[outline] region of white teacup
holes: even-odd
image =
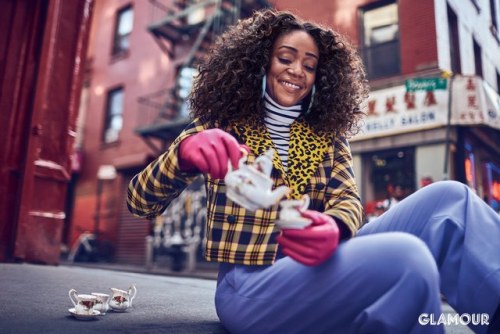
[[[110,296],[109,294],[99,293],[94,292],[90,294],[96,297],[96,303],[94,307],[95,310],[99,311],[101,315],[105,315],[106,313],[109,309],[109,304]]]
[[[74,312],[79,315],[93,315],[95,312],[94,308],[96,304],[97,297],[92,295],[86,294],[78,294],[74,288],[69,291],[69,296],[74,306]]]
[[[280,215],[280,219],[285,220],[293,220],[302,217],[299,211],[307,210],[310,203],[310,199],[308,195],[304,195],[300,200],[284,200],[280,202],[280,209],[281,207]]]
[[[307,226],[311,223],[311,220],[302,216],[301,211],[307,210],[310,203],[310,199],[308,195],[304,195],[301,200],[284,200],[280,202],[280,209],[279,220],[276,221],[276,224],[282,228],[288,228],[301,229]]]
[[[135,285],[132,285],[127,291],[115,288],[110,288],[112,291],[112,295],[109,304],[112,310],[119,312],[123,312],[132,306],[132,302],[137,292]]]

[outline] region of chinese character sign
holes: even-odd
[[[365,118],[360,133],[352,138],[353,141],[367,138],[414,131],[446,125],[447,120],[448,100],[448,91],[444,89],[434,90],[412,90],[408,91],[404,85],[370,92],[365,112],[367,116]]]
[[[470,76],[466,77],[458,76],[453,80],[452,107],[452,113],[451,124],[458,124],[470,125],[474,124],[483,123],[487,117],[484,109],[485,101],[481,82],[478,78]]]
[[[482,124],[495,128],[500,129],[500,97],[486,82],[475,76],[457,76],[453,82],[452,107],[452,115],[451,124],[469,125]]]

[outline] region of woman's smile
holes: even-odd
[[[301,86],[295,84],[287,81],[280,81],[280,83],[281,83],[286,87],[293,89],[291,90],[296,90],[301,89]]]

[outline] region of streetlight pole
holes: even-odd
[[[96,210],[94,220],[94,228],[93,233],[97,240],[97,238],[99,233],[100,217],[101,208],[102,194],[102,187],[103,183],[101,179],[97,178],[96,193]]]
[[[449,91],[448,95],[447,118],[446,126],[445,143],[445,158],[443,174],[443,179],[448,181],[449,177],[449,160],[451,141],[451,126],[452,104],[452,97],[453,85],[454,73],[450,71],[443,71],[442,76],[448,79],[448,89]]]

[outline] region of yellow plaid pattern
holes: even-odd
[[[352,170],[352,159],[348,143],[342,138],[315,134],[305,121],[299,118],[291,127],[289,156],[297,156],[293,164],[289,159],[288,175],[284,173],[280,158],[276,155],[273,160],[274,167],[271,175],[275,187],[285,184],[292,189],[292,198],[298,198],[305,193],[311,197],[310,209],[321,211],[332,216],[337,222],[344,238],[354,235],[360,225],[362,218],[362,209]],[[212,178],[205,174],[205,183],[207,191],[207,239],[205,258],[209,261],[225,262],[252,265],[265,265],[274,263],[277,249],[276,236],[280,233],[273,222],[277,219],[279,204],[264,210],[249,211],[236,204],[226,197],[224,180]],[[202,120],[196,119],[181,133],[168,150],[132,179],[129,186],[127,203],[130,211],[139,216],[151,218],[162,213],[168,205],[197,175],[183,172],[179,168],[177,157],[178,144],[186,137],[208,128]],[[274,146],[264,126],[260,127],[235,124],[225,129],[251,149],[247,161],[251,163],[268,148]]]

